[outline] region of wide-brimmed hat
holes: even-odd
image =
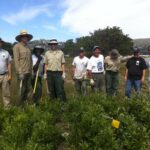
[[[17,35],[15,39],[20,42],[20,41],[22,37],[27,37],[29,42],[33,37],[31,34],[28,34],[27,30],[21,30],[19,35]]]
[[[44,48],[42,46],[38,45],[34,47],[33,52],[35,54],[37,50],[40,50],[41,54],[44,52]]]
[[[57,44],[58,44],[58,41],[55,39],[51,39],[48,43],[48,45]]]
[[[92,51],[96,51],[94,50],[98,49],[100,50],[100,47],[98,46],[94,46],[92,50]]]
[[[5,42],[1,39],[3,38],[0,38],[0,42],[4,43]]]
[[[119,51],[117,49],[113,49],[112,51],[111,49],[110,56],[113,58],[118,58],[120,55]]]

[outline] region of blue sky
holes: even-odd
[[[63,27],[61,24],[61,18],[64,11],[64,8],[60,0],[48,0],[50,1],[44,0],[6,0],[4,1],[0,1],[0,12],[1,16],[0,23],[0,37],[7,41],[13,42],[15,38],[16,35],[18,35],[21,29],[27,29],[29,33],[33,34],[35,40],[36,39],[47,39],[56,38],[61,41],[68,40],[66,39],[74,38],[79,36],[79,34],[74,32],[68,31],[67,27]]]
[[[150,37],[150,22],[148,21],[150,17],[150,1],[148,0],[101,0],[0,0],[0,37],[6,41],[13,42],[15,41],[15,36],[18,35],[21,29],[25,29],[34,36],[34,40],[41,39],[47,39],[56,38],[60,41],[64,41],[68,39],[74,39],[81,36],[87,35],[95,30],[100,28],[102,29],[108,26],[118,26],[122,28],[124,33],[129,35],[132,38],[145,38]]]

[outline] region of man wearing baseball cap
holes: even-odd
[[[11,57],[8,52],[9,51],[7,51],[3,49],[2,50],[2,46],[4,42],[0,37],[0,85],[2,89],[2,97],[3,103],[5,107],[9,106],[10,102],[10,82],[12,77],[11,66],[11,61],[12,61]]]
[[[17,43],[13,48],[14,59],[16,72],[18,79],[20,87],[19,88],[20,93],[19,96],[19,101],[22,103],[26,101],[28,97],[28,93],[30,92],[31,83],[32,65],[32,56],[31,51],[28,46],[28,42],[34,37],[30,34],[27,34],[29,33],[25,30],[21,30],[20,34],[16,36],[16,41],[18,41],[18,45]]]
[[[76,56],[74,59],[72,64],[73,68],[73,77],[75,84],[75,88],[78,94],[81,94],[85,96],[87,92],[87,83],[86,79],[87,75],[87,71],[86,69],[89,59],[85,56],[85,52],[83,47],[81,47],[79,51],[79,56]]]
[[[126,68],[125,80],[126,82],[125,93],[125,97],[126,95],[129,99],[131,96],[132,87],[134,87],[135,91],[136,91],[137,95],[140,95],[141,91],[141,88],[143,83],[145,79],[145,73],[147,68],[145,60],[141,57],[140,56],[140,48],[136,47],[133,50],[134,56],[127,61]]]
[[[45,54],[45,62],[44,60],[45,66],[45,75],[44,73],[45,80],[47,76],[48,89],[50,93],[50,98],[53,99],[58,99],[64,101],[66,101],[66,95],[64,89],[65,70],[65,61],[64,54],[58,47],[58,43],[56,39],[52,39],[48,44],[49,45],[49,49]]]
[[[93,55],[89,60],[87,68],[89,76],[91,79],[90,78],[90,83],[92,87],[93,90],[97,92],[97,91],[104,92],[105,90],[105,83],[104,68],[104,57],[101,53],[101,50],[99,46],[94,46],[93,49]]]

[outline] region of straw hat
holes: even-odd
[[[20,42],[20,41],[22,37],[27,37],[29,42],[33,37],[31,34],[28,34],[27,30],[21,30],[19,35],[17,35],[15,39]]]

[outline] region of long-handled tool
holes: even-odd
[[[35,82],[34,85],[33,94],[35,94],[36,89],[38,80],[39,72],[39,67],[36,74]]]

